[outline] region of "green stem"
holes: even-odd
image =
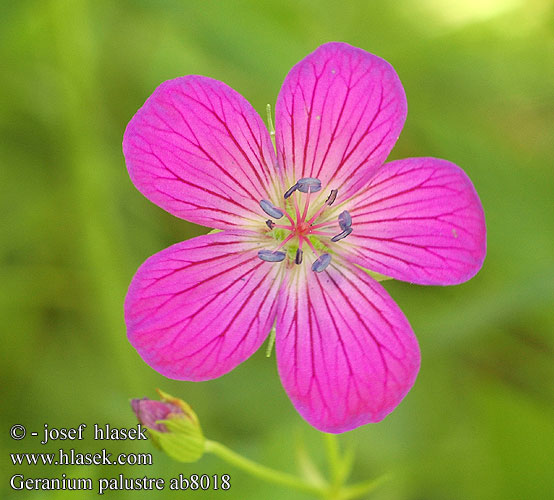
[[[334,434],[324,434],[326,452],[328,465],[331,478],[331,483],[335,489],[339,489],[341,485],[341,474],[340,474],[342,467],[337,436]]]
[[[370,493],[374,491],[378,487],[385,482],[391,479],[391,475],[386,474],[375,479],[370,480],[361,482],[344,488],[341,493],[342,493],[340,498],[344,500],[349,500],[361,497]]]
[[[292,488],[304,492],[320,496],[326,495],[327,489],[321,486],[315,485],[296,476],[266,467],[242,456],[216,441],[206,440],[205,445],[206,451],[212,453],[227,462],[263,480]]]

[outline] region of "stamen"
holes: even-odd
[[[321,190],[321,181],[316,178],[306,177],[308,178],[303,178],[297,181],[296,186],[299,191],[305,193],[311,192],[313,193],[317,192]]]
[[[298,184],[294,184],[293,186],[286,191],[284,195],[284,199],[288,199],[296,190],[298,188]]]
[[[274,250],[264,249],[258,251],[258,258],[267,262],[279,262],[287,260],[287,254],[290,249],[288,245],[292,239],[298,238],[298,245],[294,259],[296,265],[302,264],[305,245],[309,247],[314,254],[315,260],[311,266],[313,271],[319,273],[325,270],[330,265],[332,258],[331,254],[325,253],[321,254],[314,246],[310,240],[312,236],[316,238],[323,237],[330,238],[332,242],[340,241],[352,233],[352,218],[348,211],[344,210],[338,217],[338,222],[341,229],[340,233],[333,236],[333,232],[329,233],[318,229],[336,227],[337,221],[328,220],[317,223],[320,217],[336,200],[338,196],[338,189],[331,189],[327,198],[314,213],[308,217],[311,195],[322,190],[322,183],[318,178],[306,177],[300,179],[283,194],[284,198],[288,199],[297,191],[307,194],[301,209],[299,197],[294,196],[291,205],[286,204],[286,208],[280,208],[267,199],[262,199],[259,203],[263,211],[271,217],[264,222],[270,231],[276,228],[286,230],[284,237]],[[275,219],[280,219],[285,216],[291,224],[274,222]]]
[[[338,189],[335,189],[331,190],[330,194],[325,203],[329,206],[331,206],[334,202],[335,201],[338,194]]]
[[[304,221],[306,218],[308,211],[310,200],[311,195],[312,191],[310,187],[309,186],[307,193],[307,195],[305,199],[304,212],[303,210],[302,220]]]
[[[293,227],[295,226],[295,222],[293,218],[288,214],[289,213],[285,211],[284,214],[286,218],[287,216],[287,218]]]
[[[319,273],[326,269],[330,263],[332,258],[331,255],[326,253],[327,254],[323,254],[313,263],[312,267],[312,271]]]
[[[331,239],[332,242],[336,242],[341,240],[345,238],[352,233],[353,230],[350,226],[343,231],[332,238]]]
[[[258,257],[262,260],[268,262],[280,262],[284,260],[286,255],[285,252],[277,251],[273,251],[267,250],[263,249],[265,250],[261,250],[258,253]]]
[[[289,241],[296,236],[295,235],[294,233],[291,233],[280,243],[276,250],[276,251],[283,247]]]
[[[335,226],[337,222],[333,221],[328,221],[326,222],[325,222],[317,224],[311,224],[311,229],[315,230],[316,229],[326,227]]]
[[[274,206],[270,201],[264,199],[259,202],[260,206],[265,213],[274,218],[279,219],[283,217],[284,213],[282,210]]]
[[[311,218],[308,222],[309,225],[312,225],[314,221],[318,219],[319,217],[324,211],[327,207],[326,203],[325,205],[324,203]]]
[[[294,231],[294,226],[290,225],[281,225],[273,223],[272,226],[272,228],[279,228],[284,229],[290,231]]]
[[[341,229],[346,230],[346,229],[351,227],[352,223],[352,219],[348,211],[344,210],[338,217],[339,224],[341,228]]]
[[[293,197],[294,205],[296,216],[296,220],[299,221],[300,219],[300,211],[299,209],[297,197]]]
[[[318,235],[330,237],[332,233],[331,234],[323,231],[311,230],[310,230],[309,234],[312,235]]]
[[[309,239],[310,238],[304,237],[303,236],[300,242],[300,246],[302,245],[302,241],[306,241],[307,244],[315,255],[319,257],[319,255],[317,251]]]

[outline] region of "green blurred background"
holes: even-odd
[[[484,205],[488,226],[488,255],[482,271],[471,282],[453,288],[428,288],[393,282],[384,284],[409,318],[422,346],[422,368],[415,386],[400,407],[382,423],[356,429],[340,439],[359,444],[353,480],[361,480],[392,471],[394,478],[369,497],[378,500],[507,499],[554,499],[553,461],[554,245],[554,9],[548,0],[400,0],[393,2],[307,0],[215,2],[209,1],[7,0],[0,6],[0,104],[1,278],[2,356],[0,367],[2,390],[2,498],[96,498],[96,492],[11,492],[8,481],[17,472],[29,477],[117,477],[174,477],[181,473],[231,473],[231,491],[170,493],[107,492],[111,498],[164,498],[175,495],[253,499],[308,498],[301,494],[258,481],[208,455],[196,464],[177,464],[153,449],[148,441],[60,443],[84,452],[154,452],[153,467],[13,467],[8,451],[57,451],[60,442],[41,447],[35,437],[12,442],[7,429],[17,422],[39,432],[45,422],[54,427],[105,424],[126,428],[136,423],[128,398],[154,395],[156,386],[187,400],[196,410],[207,435],[264,464],[294,472],[296,446],[304,441],[318,463],[324,463],[321,436],[300,419],[280,387],[274,356],[267,360],[262,350],[222,379],[201,383],[171,382],[147,367],[126,340],[122,306],[126,289],[136,268],[150,255],[174,243],[207,231],[167,214],[146,200],[130,183],[120,149],[126,123],[160,82],[186,74],[203,74],[226,82],[245,96],[264,117],[266,103],[273,103],[289,68],[323,42],[341,39],[391,61],[404,84],[409,106],[408,121],[391,157],[434,156],[457,162],[471,176]]]

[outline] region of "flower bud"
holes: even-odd
[[[141,424],[148,428],[149,434],[153,444],[175,459],[184,462],[195,462],[203,455],[205,440],[196,415],[190,406],[182,400],[158,390],[161,400],[157,401],[146,398],[131,400],[131,406]]]
[[[177,406],[170,403],[167,403],[146,398],[140,399],[131,399],[131,405],[139,422],[146,427],[162,432],[168,432],[167,427],[162,423],[157,421],[162,421],[177,415],[182,415],[183,411]]]

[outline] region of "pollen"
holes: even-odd
[[[285,252],[280,251],[260,250],[258,253],[258,257],[262,260],[269,262],[279,262],[284,260],[286,255]]]

